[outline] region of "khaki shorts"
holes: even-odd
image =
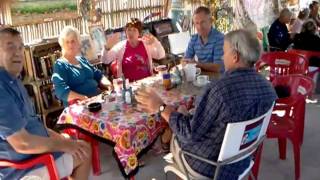
[[[63,178],[71,175],[73,171],[73,159],[72,155],[65,153],[57,159],[55,161],[56,167],[58,172],[59,178]],[[21,180],[49,180],[50,178],[50,176],[48,170],[46,166],[45,166],[33,170],[27,173]]]
[[[187,171],[193,177],[190,179],[205,180],[209,180],[210,178],[204,176],[193,170],[186,161],[184,156],[183,155],[181,159],[179,156],[179,151],[180,153],[181,149],[175,137],[171,139],[170,150],[173,156],[174,161],[178,167],[180,171],[186,174],[187,172],[184,172],[183,164],[184,164]],[[181,160],[182,158],[182,162]]]

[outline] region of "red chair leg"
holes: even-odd
[[[78,139],[79,133],[76,129],[64,129],[63,132],[67,134],[71,137],[73,137],[77,139]]]
[[[254,164],[252,168],[252,173],[256,180],[258,179],[259,170],[260,166],[261,157],[263,148],[263,142],[258,148],[256,152],[255,157]],[[249,180],[252,180],[250,176],[249,175]]]
[[[93,138],[91,138],[91,137],[81,133],[76,129],[66,129],[63,131],[73,137],[80,139],[82,139],[89,143],[90,143],[92,150],[92,162],[93,174],[97,176],[101,174],[100,157],[100,155],[99,142]]]
[[[283,160],[287,159],[286,158],[286,143],[287,143],[285,138],[278,138],[278,142],[279,154],[279,158]]]
[[[101,174],[100,157],[99,142],[93,138],[84,134],[80,134],[80,138],[90,143],[92,151],[92,162],[93,174],[97,176]]]
[[[93,139],[91,142],[92,152],[92,159],[93,171],[94,175],[99,176],[101,174],[100,157],[100,152],[99,145],[98,141],[97,141]]]
[[[301,124],[301,128],[299,128],[301,132],[299,133],[301,133],[300,138],[300,144],[302,145],[303,144],[304,134],[305,119],[305,115],[306,103],[303,103],[303,107],[301,109],[304,111],[300,113],[302,113],[301,121],[302,120]]]
[[[293,142],[294,159],[295,165],[295,180],[300,180],[300,144],[297,138],[296,142]]]

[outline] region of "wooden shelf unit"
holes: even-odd
[[[43,120],[45,124],[48,124],[47,120],[50,113],[63,110],[63,106],[61,102],[56,98],[54,94],[53,85],[51,81],[51,76],[53,72],[53,66],[55,62],[60,56],[61,49],[56,39],[52,41],[48,42],[33,44],[25,46],[25,58],[26,80],[22,81],[27,85],[31,85],[33,87],[33,91],[37,113]],[[51,117],[48,119],[53,119],[58,117]]]

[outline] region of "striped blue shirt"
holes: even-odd
[[[277,97],[276,93],[270,83],[253,69],[242,68],[231,71],[227,71],[221,79],[215,82],[211,82],[206,88],[197,106],[194,116],[186,115],[176,112],[172,113],[169,121],[169,125],[173,132],[176,136],[180,146],[184,150],[211,160],[216,161],[219,155],[227,124],[233,122],[239,122],[255,118],[267,112]],[[224,166],[221,170],[219,176],[219,180],[237,180],[239,175],[249,166],[250,161],[250,157],[235,163]],[[214,167],[208,164],[185,155],[187,162],[193,170],[207,177],[213,177],[214,173]]]
[[[196,55],[199,61],[199,62],[206,63],[215,63],[219,64],[223,66],[223,62],[222,59],[223,53],[224,35],[220,32],[214,28],[212,28],[209,34],[208,38],[208,42],[205,44],[203,44],[200,35],[196,34],[192,36],[188,45],[187,49],[185,53],[185,58],[188,59],[193,59]]]

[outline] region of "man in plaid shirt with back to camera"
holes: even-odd
[[[174,160],[182,171],[183,167],[178,154],[180,148],[184,150],[215,162],[218,158],[225,131],[228,123],[239,122],[259,117],[268,111],[277,97],[272,85],[262,76],[257,73],[253,67],[255,62],[259,59],[261,50],[260,44],[255,36],[244,30],[237,30],[228,33],[225,37],[223,50],[224,52],[223,58],[224,66],[226,71],[220,80],[211,82],[205,89],[202,95],[193,115],[186,113],[182,113],[183,110],[176,111],[174,107],[165,104],[159,96],[152,89],[148,89],[138,92],[137,99],[141,108],[150,113],[155,113],[160,112],[162,117],[167,121],[176,138],[171,141],[171,150]],[[186,155],[183,160],[189,173],[198,179],[208,179],[214,176],[214,167],[204,162],[197,160]],[[232,180],[236,180],[249,165],[251,156],[238,162],[228,165],[222,167],[219,175],[219,179]]]

